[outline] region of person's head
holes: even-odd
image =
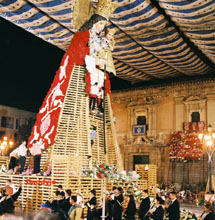
[[[207,202],[204,206],[204,211],[207,213],[211,211],[213,211],[212,205],[208,203]]]
[[[171,192],[170,193],[170,199],[172,200],[176,199],[176,193],[177,192],[173,191]]]
[[[58,185],[57,188],[58,191],[62,191],[63,189],[62,185]]]
[[[9,187],[11,186],[6,186],[5,189],[5,195],[12,195],[13,193],[13,188]]]
[[[60,192],[57,190],[55,193],[55,194],[57,198]]]
[[[115,186],[114,187],[113,185],[112,190],[114,193],[117,189],[117,187]]]
[[[123,191],[122,187],[118,187],[117,189],[117,193],[120,194],[124,193],[123,192]]]
[[[148,195],[148,190],[146,188],[144,191],[143,189],[142,195],[143,193],[143,197],[147,197]]]
[[[161,197],[157,196],[155,200],[155,204],[157,205],[161,205],[164,204],[164,201]]]
[[[115,33],[116,32],[112,29],[107,28],[105,31],[105,38],[110,41],[112,40]]]
[[[92,15],[90,19],[81,27],[79,31],[83,31],[89,29],[87,30],[94,29],[92,30],[99,34],[100,33],[102,32],[107,22],[107,19],[102,16],[98,15],[99,14],[95,14],[93,15]]]
[[[6,182],[6,185],[11,185],[12,184],[12,180],[10,179],[9,178]]]
[[[22,141],[22,144],[25,145],[26,145],[26,141]]]
[[[33,144],[36,144],[38,142],[35,140],[34,139]]]
[[[72,193],[70,189],[67,189],[66,191],[65,189],[65,193],[66,197],[70,197]]]
[[[91,196],[96,196],[96,190],[94,189],[93,188],[90,192]]]
[[[77,201],[77,197],[76,196],[72,196],[71,199],[71,204],[74,205],[75,205]]]
[[[64,197],[65,193],[63,192],[59,192],[58,197],[57,195],[57,200],[62,200]]]

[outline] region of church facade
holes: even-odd
[[[158,168],[158,182],[174,182],[179,188],[184,184],[190,184],[196,187],[198,186],[203,188],[207,179],[207,155],[203,155],[200,160],[194,161],[178,161],[170,160],[170,151],[171,133],[179,131],[183,131],[186,123],[197,123],[201,122],[205,130],[210,123],[215,130],[215,80],[209,80],[207,81],[198,81],[192,82],[171,84],[163,86],[151,87],[120,91],[114,91],[112,95],[114,112],[116,117],[116,127],[117,135],[124,163],[124,168],[128,171],[135,170],[135,164],[156,164]],[[211,172],[215,172],[214,166]]]

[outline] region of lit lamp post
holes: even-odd
[[[5,138],[4,136],[2,141],[0,141],[0,146],[1,154],[3,155],[4,154],[7,149],[8,151],[8,146],[11,147],[13,146],[13,141],[8,140],[8,139],[5,135]]]
[[[198,137],[205,148],[206,151],[208,155],[208,159],[209,175],[209,192],[211,192],[212,188],[212,157],[215,150],[215,131],[212,131],[212,125],[209,125],[208,127],[208,131],[203,133],[200,133]]]

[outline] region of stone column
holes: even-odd
[[[215,130],[215,94],[210,94],[212,95],[207,95],[207,116],[206,121],[207,123],[212,125],[214,128]]]
[[[185,121],[185,117],[184,113],[185,111],[185,107],[183,103],[183,97],[177,97],[173,100],[175,100],[175,129],[176,131],[184,129],[183,128],[183,124]],[[188,109],[186,109],[186,112],[188,112]]]

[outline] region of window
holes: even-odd
[[[191,117],[191,122],[200,122],[200,113],[198,112],[192,112]]]
[[[137,119],[137,125],[146,125],[146,117],[144,116],[138,116]]]
[[[133,158],[133,170],[135,170],[135,165],[138,164],[149,164],[149,155],[134,155]]]
[[[10,117],[8,117],[2,116],[1,125],[1,127],[8,128],[9,128],[13,129],[14,125],[14,118]]]
[[[16,119],[16,129],[19,129],[19,119]]]
[[[2,116],[1,121],[1,127],[7,128],[6,127],[6,117]]]

